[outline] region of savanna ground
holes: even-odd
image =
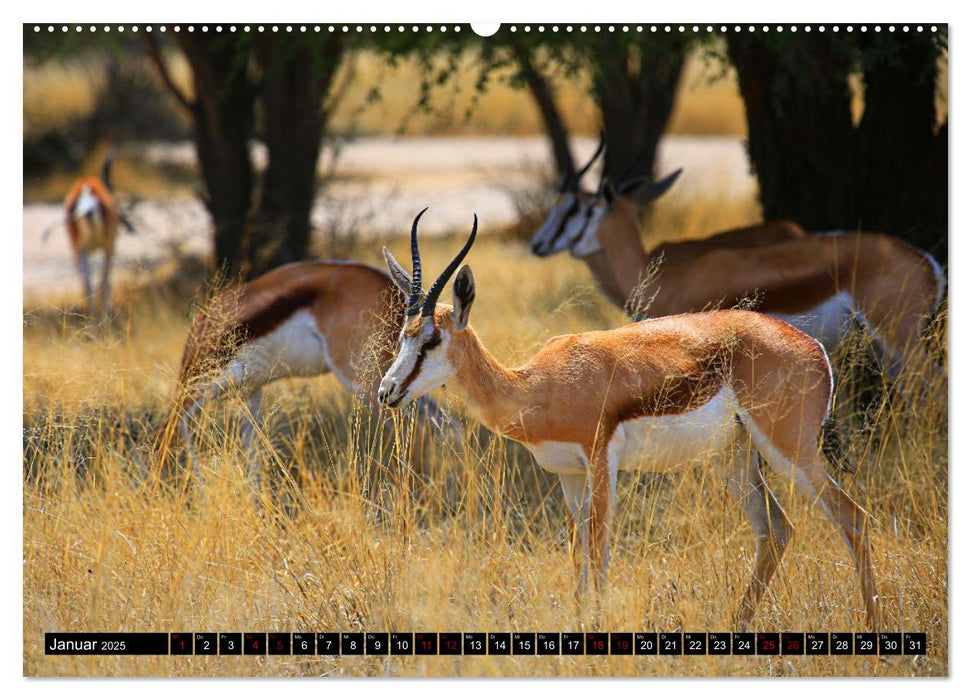
[[[44,631],[725,631],[754,563],[754,539],[744,515],[726,492],[723,460],[669,475],[621,474],[608,589],[599,615],[576,611],[565,512],[556,477],[541,471],[524,448],[486,432],[444,391],[436,395],[463,425],[464,439],[456,444],[430,436],[416,449],[409,416],[374,412],[357,404],[332,377],[277,382],[264,393],[265,428],[258,440],[264,487],[256,507],[245,481],[238,398],[205,410],[197,425],[206,489],[199,489],[177,465],[139,482],[140,465],[148,463],[152,436],[167,414],[191,311],[204,295],[205,267],[191,256],[116,284],[114,319],[105,327],[84,322],[70,283],[54,295],[33,284],[24,306],[23,674],[102,676],[381,676],[655,676],[943,676],[948,666],[948,493],[946,369],[911,367],[906,384],[929,384],[917,400],[908,385],[893,403],[880,404],[865,428],[853,379],[865,349],[852,342],[836,360],[841,369],[837,415],[857,471],[835,477],[872,515],[871,544],[888,630],[928,632],[930,652],[926,657],[53,657],[42,654]],[[531,256],[522,238],[532,224],[490,226],[490,214],[478,208],[483,232],[470,257],[479,290],[471,321],[489,349],[506,364],[522,363],[552,335],[619,326],[626,320],[595,288],[585,266],[564,256],[544,260]],[[833,527],[783,482],[768,476],[795,526],[795,534],[755,620],[758,631],[854,631],[866,626],[851,558]],[[738,180],[725,174],[724,187],[674,190],[656,205],[649,227],[660,240],[694,237],[761,219],[752,191],[737,197]],[[741,136],[745,128],[736,92],[699,76],[696,61],[679,97],[671,132]],[[25,76],[25,122],[62,118],[89,109],[91,71],[83,65]],[[481,133],[515,135],[534,133],[536,116],[522,96],[494,87],[479,100],[474,121],[456,131],[419,114],[408,122],[411,135]],[[407,111],[406,79],[365,57],[357,73],[386,87],[383,101],[336,118],[359,122],[364,133],[383,133]],[[187,196],[198,177],[184,169],[150,167],[119,159],[118,189],[158,201]],[[380,265],[383,241],[405,261],[410,207],[396,235],[342,237],[340,256]],[[440,271],[468,231],[464,224],[422,243],[427,276]],[[596,111],[566,85],[561,93],[572,132],[596,129]],[[28,201],[58,199],[74,172],[24,184]],[[946,311],[932,329],[946,361]],[[515,210],[526,217],[543,209],[531,194]],[[381,183],[373,172],[361,176],[371,187]],[[460,222],[472,218],[463,202]]]
[[[751,529],[725,490],[723,469],[716,463],[670,475],[624,474],[620,482],[609,589],[600,616],[578,615],[573,602],[573,575],[566,543],[565,512],[556,479],[538,468],[524,449],[482,430],[442,393],[447,409],[463,421],[463,445],[432,438],[418,454],[409,448],[409,421],[399,414],[389,420],[355,404],[332,377],[279,382],[265,393],[266,429],[259,437],[265,489],[256,508],[244,480],[244,457],[238,434],[242,405],[237,399],[205,413],[199,424],[205,491],[192,487],[178,468],[140,485],[135,478],[172,393],[191,302],[176,285],[128,290],[109,329],[87,326],[68,311],[26,310],[24,324],[24,669],[27,675],[946,675],[948,670],[947,511],[947,402],[896,402],[880,409],[874,430],[863,432],[850,387],[844,382],[837,411],[858,471],[837,478],[873,516],[871,544],[889,630],[927,631],[931,651],[927,657],[645,657],[310,657],[49,657],[42,654],[43,631],[417,631],[726,630],[755,556]],[[625,320],[592,286],[588,271],[574,260],[533,258],[520,240],[485,234],[470,256],[480,292],[471,319],[487,346],[507,364],[525,361],[550,335],[620,325]],[[755,621],[759,630],[851,631],[865,628],[861,600],[850,558],[833,527],[785,484],[769,476],[797,531]],[[654,215],[655,231],[697,234],[754,219],[756,211],[715,201],[701,209],[673,200]],[[425,270],[440,270],[460,242],[453,236],[425,245]],[[946,394],[946,377],[927,367],[912,373]],[[380,246],[367,245],[351,257],[377,264]],[[388,241],[397,255],[406,259],[406,239]],[[847,368],[860,358],[854,350],[841,358]],[[945,335],[944,317],[936,327],[939,342]]]

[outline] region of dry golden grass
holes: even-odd
[[[555,477],[540,470],[523,448],[490,434],[465,418],[465,444],[427,446],[417,471],[403,460],[411,434],[400,413],[388,425],[354,403],[333,378],[280,382],[265,393],[266,431],[259,436],[265,488],[257,511],[244,482],[238,400],[207,411],[200,421],[200,453],[208,481],[204,490],[187,487],[184,471],[168,470],[160,482],[136,483],[137,464],[167,407],[187,324],[186,305],[149,294],[119,305],[119,319],[108,331],[83,327],[40,309],[24,313],[24,673],[28,675],[287,675],[578,676],[627,675],[939,676],[948,674],[947,408],[943,401],[886,405],[870,438],[857,435],[849,444],[859,471],[838,479],[871,514],[874,561],[889,629],[928,632],[931,652],[927,657],[235,657],[50,657],[41,652],[44,631],[432,631],[725,630],[750,573],[755,543],[741,511],[725,492],[723,471],[717,463],[671,475],[623,474],[620,482],[609,589],[600,619],[576,614],[565,530],[565,511]],[[479,291],[471,322],[499,360],[518,364],[554,334],[620,325],[625,319],[593,289],[587,270],[569,258],[536,259],[519,243],[485,235],[470,256]],[[797,528],[790,547],[755,620],[758,630],[863,630],[862,602],[849,556],[831,524],[777,480],[769,478]],[[703,225],[722,227],[757,219],[751,206],[726,213],[716,203],[705,217],[687,218],[673,205],[652,219],[660,238],[701,234]],[[457,246],[457,239],[424,242],[426,271],[439,271]],[[848,398],[836,409],[850,432],[858,425]],[[946,388],[946,379],[929,368],[916,368],[914,376]],[[375,244],[356,257],[376,264],[380,248]],[[394,240],[394,253],[405,258],[406,241]],[[445,395],[451,413],[463,413]]]
[[[24,121],[23,126],[24,134],[31,132],[42,132],[67,126],[74,119],[89,115],[93,110],[104,79],[102,71],[89,61],[53,62],[24,67],[23,94]]]

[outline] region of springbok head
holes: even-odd
[[[445,286],[473,245],[477,229],[477,216],[475,216],[469,238],[457,256],[451,261],[426,294],[422,291],[421,264],[416,230],[423,211],[414,220],[411,233],[411,246],[413,270],[411,277],[385,247],[383,252],[394,282],[406,296],[406,311],[395,360],[382,379],[377,396],[379,403],[394,408],[408,403],[442,386],[454,376],[455,370],[449,357],[448,349],[453,336],[467,329],[470,309],[475,297],[475,284],[471,269],[467,264],[459,270],[453,285],[453,307],[438,304],[438,299]]]
[[[635,215],[638,209],[661,196],[671,187],[681,174],[681,168],[658,181],[653,181],[648,175],[625,180],[626,172],[618,180],[619,184],[614,186],[608,177],[602,176],[596,194],[589,198],[582,229],[570,245],[571,255],[578,258],[588,257],[602,250],[602,243],[600,237],[605,229],[604,222],[616,210],[625,207]],[[627,168],[627,173],[632,169],[632,165]],[[611,230],[621,230],[617,227]]]
[[[583,258],[598,252],[601,248],[596,236],[604,215],[610,211],[618,197],[626,199],[631,206],[640,207],[661,196],[670,188],[681,173],[680,169],[656,183],[644,176],[628,179],[629,175],[644,155],[644,150],[634,158],[617,180],[620,184],[615,187],[603,174],[596,193],[585,192],[580,189],[580,180],[603,151],[605,144],[605,133],[601,132],[600,144],[591,159],[581,170],[565,175],[557,200],[546,219],[532,239],[532,252],[542,258],[569,249],[574,257]]]
[[[599,144],[591,159],[579,170],[564,175],[556,200],[549,214],[531,241],[532,252],[537,256],[545,257],[569,248],[582,233],[585,225],[585,216],[594,197],[592,193],[581,191],[579,182],[605,149],[605,133],[601,131]]]

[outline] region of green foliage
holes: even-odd
[[[105,32],[103,25],[97,25],[94,32],[89,31],[92,25],[47,25],[23,24],[23,50],[25,61],[37,63],[53,60],[63,60],[83,54],[97,54],[117,58],[139,49],[141,39],[138,34],[127,30],[121,33],[114,28],[109,32]],[[34,26],[40,26],[40,31],[35,33]],[[69,31],[62,31],[62,26],[67,26]],[[55,29],[52,33],[47,28],[51,26]],[[78,26],[83,31],[77,32]]]
[[[922,50],[927,59],[921,68],[918,80],[937,80],[937,60],[947,54],[948,31],[946,26],[939,26],[937,33],[926,30],[918,32],[913,28],[906,33],[897,28],[891,33],[885,28],[880,32],[843,31],[825,33],[760,32],[731,39],[740,44],[758,45],[768,55],[778,61],[786,76],[771,87],[772,92],[780,96],[804,92],[822,82],[844,82],[853,77],[861,77],[869,70],[879,66],[912,65],[915,49]],[[818,69],[811,48],[819,49],[820,44],[825,45],[828,55],[827,72],[822,75]],[[839,70],[835,75],[831,69]]]

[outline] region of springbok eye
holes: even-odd
[[[422,355],[431,350],[437,347],[441,344],[441,333],[435,332],[433,336],[426,342],[422,346],[420,351]]]

